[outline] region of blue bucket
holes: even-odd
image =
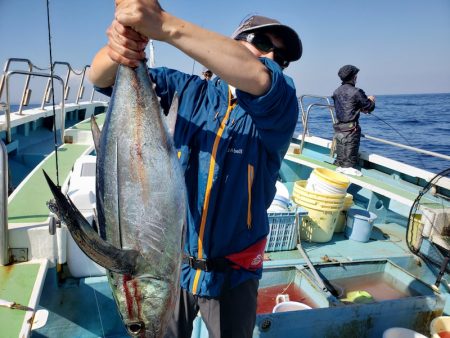
[[[356,209],[351,208],[347,212],[347,224],[345,230],[345,236],[352,240],[363,242],[368,242],[370,238],[373,226],[373,223],[377,217],[375,214],[370,212],[366,210]]]

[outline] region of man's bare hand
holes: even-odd
[[[107,46],[108,50],[108,56],[114,61],[118,63],[133,67],[138,65],[139,61],[145,58],[145,48],[148,42],[148,38],[138,33],[131,28],[122,25],[115,19],[107,30],[108,42]]]

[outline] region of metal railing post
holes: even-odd
[[[7,207],[8,205],[8,163],[7,150],[3,142],[0,139],[0,265],[7,265],[10,263],[9,254],[8,225]]]
[[[75,103],[78,104],[80,99],[82,98],[84,90],[84,86],[83,86],[85,78],[85,76],[87,69],[91,66],[87,65],[83,69],[80,82]]]
[[[316,107],[328,108],[330,111],[332,117],[333,125],[335,120],[334,118],[333,111],[334,106],[333,106],[329,104],[324,104],[314,103],[309,105],[305,113],[304,111],[302,101],[301,103],[302,111],[302,115],[303,129],[302,138],[300,146],[300,154],[302,153],[304,146],[306,136],[308,129],[308,123],[309,115],[311,108]],[[332,156],[332,153],[329,155]]]

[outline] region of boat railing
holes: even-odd
[[[305,104],[304,100],[307,99],[318,99],[318,102],[315,102],[318,104],[322,103],[328,106],[332,106],[328,97],[326,96],[320,96],[316,95],[304,94],[299,97],[299,102],[301,110],[302,123],[304,127],[306,130],[306,135],[309,135],[308,125],[307,125],[306,121],[308,117],[309,113],[308,109],[305,109]],[[332,109],[330,107],[330,113],[333,123],[335,122],[335,117]]]
[[[32,91],[30,87],[30,80],[34,71],[47,71],[51,68],[42,68],[35,65],[29,59],[11,58],[5,62],[3,73],[0,79],[0,100],[4,91],[6,80],[6,75],[11,69],[13,64],[26,64],[26,67],[29,73],[25,78],[25,80],[19,107],[17,114],[23,115],[23,107],[27,106],[30,100]],[[84,66],[82,70],[75,70],[68,62],[56,61],[53,64],[53,70],[59,66],[66,66],[67,71],[64,77],[64,100],[68,101],[70,90],[71,77],[76,76],[80,77],[77,93],[74,101],[77,105],[83,96],[85,88],[85,77],[87,70],[90,66],[88,65]],[[41,108],[44,109],[45,104],[50,102],[52,92],[51,83],[51,78],[49,78],[45,87],[42,99]],[[92,93],[90,98],[90,102],[93,102],[93,100],[95,89],[92,87]]]
[[[9,89],[9,81],[11,76],[16,74],[20,75],[24,75],[27,79],[26,81],[28,82],[30,77],[33,76],[47,78],[50,80],[53,78],[61,83],[62,92],[61,106],[61,132],[62,142],[64,139],[65,113],[64,100],[64,82],[62,78],[56,75],[51,75],[46,73],[42,73],[30,71],[24,71],[16,70],[14,71],[8,71],[4,76],[4,83],[6,100],[6,104],[4,107],[5,112],[6,130],[6,141],[8,144],[11,143],[11,107]],[[22,103],[25,98],[26,97],[22,96]]]
[[[8,195],[8,165],[7,150],[3,142],[0,139],[0,265],[5,265],[9,264],[8,231],[8,219],[7,215]]]
[[[80,99],[83,97],[84,92],[84,88],[85,88],[83,84],[84,84],[85,76],[88,68],[90,68],[90,65],[86,65],[83,67],[80,83],[77,92],[75,103],[78,104]],[[94,89],[93,90],[94,92]],[[92,103],[92,100],[91,101]]]
[[[301,110],[301,115],[303,128],[301,144],[300,145],[300,153],[302,153],[304,146],[305,139],[307,135],[309,136],[308,122],[310,110],[314,107],[328,108],[331,118],[333,125],[335,122],[334,107],[327,96],[320,96],[316,95],[304,94],[299,97],[299,102]],[[319,101],[314,103],[307,106],[305,110],[305,99],[315,99]],[[333,142],[330,151],[330,156],[332,157],[334,153],[334,144]]]
[[[435,157],[450,161],[450,156],[430,151],[429,151],[414,147],[395,142],[390,141],[383,139],[370,136],[366,134],[362,134],[361,136],[369,140],[386,144],[405,149]]]
[[[28,68],[28,72],[31,72],[35,70],[44,71],[50,69],[41,68],[33,64],[29,59],[15,58],[9,58],[5,63],[3,73],[0,79],[0,99],[1,99],[6,82],[6,75],[10,68],[12,63],[25,63]],[[21,114],[24,106],[28,104],[31,93],[29,86],[31,75],[26,76],[23,90],[20,103],[18,112]]]
[[[302,119],[303,129],[301,142],[300,147],[300,154],[302,153],[306,136],[307,135],[309,136],[308,124],[309,120],[310,111],[315,107],[323,108],[328,109],[331,115],[331,118],[333,125],[336,121],[334,110],[334,105],[331,104],[329,99],[325,96],[305,95],[301,95],[299,101],[302,115]],[[406,145],[396,142],[394,142],[380,138],[375,137],[365,134],[360,135],[369,140],[380,143],[387,144],[391,145],[398,148],[406,149],[411,151],[428,155],[434,157],[439,158],[450,161],[450,156],[430,151],[424,150],[419,148]],[[314,98],[327,103],[318,103],[316,102],[308,105],[306,110],[305,107],[304,98]],[[333,157],[334,153],[334,138],[330,150],[330,157]]]
[[[83,97],[84,91],[84,83],[86,72],[90,65],[85,65],[81,71],[75,70],[68,62],[56,61],[53,64],[53,70],[58,65],[67,66],[67,72],[65,77],[64,86],[64,100],[68,101],[70,90],[70,77],[73,75],[79,76],[81,77],[75,99],[75,103],[78,104],[80,99]],[[50,78],[44,92],[44,97],[49,98],[51,93]],[[48,99],[45,101],[48,102]],[[91,101],[92,103],[92,98]]]

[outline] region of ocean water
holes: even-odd
[[[370,115],[362,114],[359,120],[363,134],[401,144],[450,156],[450,93],[444,94],[394,95],[386,95],[376,96],[376,108]],[[369,150],[377,154],[436,173],[440,172],[450,167],[450,161],[418,153],[362,138],[360,150]],[[310,112],[308,122],[310,134],[323,137],[331,140],[333,133],[331,119],[329,110],[313,107]],[[305,98],[304,105],[306,111],[309,104],[318,101]],[[296,131],[301,133],[302,125],[300,121]],[[333,103],[331,97],[329,102]]]

